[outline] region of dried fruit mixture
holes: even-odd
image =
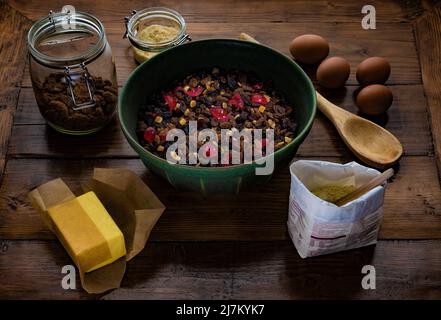
[[[288,104],[280,93],[275,90],[270,84],[262,82],[254,73],[234,70],[223,70],[219,68],[214,68],[210,71],[201,71],[188,76],[184,79],[176,82],[167,90],[152,95],[148,100],[145,106],[139,112],[138,117],[137,134],[139,141],[145,149],[165,159],[167,149],[174,141],[166,141],[167,131],[176,128],[181,129],[188,135],[188,123],[192,120],[197,121],[197,130],[208,129],[215,130],[220,142],[221,129],[230,129],[235,128],[240,131],[246,128],[251,130],[256,129],[274,129],[274,150],[278,150],[293,140],[295,136],[296,126],[293,107]],[[265,137],[260,141],[265,155]],[[205,141],[198,141],[198,148],[205,144]],[[219,154],[219,167],[221,162]],[[218,165],[208,164],[210,166],[218,166]]]

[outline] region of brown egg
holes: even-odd
[[[329,53],[329,45],[327,41],[322,37],[318,35],[310,34],[307,34],[296,37],[290,44],[289,49],[292,55],[296,61],[307,64],[317,64],[327,57]]]
[[[388,62],[385,58],[379,57],[371,57],[364,60],[359,64],[357,68],[356,75],[357,80],[360,84],[360,85],[364,86],[372,84],[384,84],[389,77],[391,70],[390,66]]]
[[[379,115],[386,112],[391,105],[393,100],[393,95],[390,89],[383,85],[378,84],[374,84],[365,87],[359,92],[356,98],[356,103],[361,112],[370,115]]]
[[[343,58],[339,57],[330,57],[323,61],[318,67],[316,76],[319,83],[323,87],[332,89],[337,88],[344,86],[346,82],[349,77],[350,71],[350,66],[347,60]]]

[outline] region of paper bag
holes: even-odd
[[[129,170],[119,169],[95,168],[92,179],[83,185],[84,191],[94,191],[124,235],[127,255],[108,265],[86,274],[81,268],[79,272],[82,286],[88,293],[100,293],[119,287],[125,272],[126,262],[134,257],[144,248],[151,231],[165,209],[165,207],[156,196],[139,177]],[[42,219],[49,229],[59,237],[47,212],[50,207],[75,198],[75,196],[62,179],[58,178],[41,185],[29,193],[30,202],[38,211]]]
[[[338,182],[353,183],[357,188],[381,173],[376,170],[362,166],[355,162],[340,164],[322,161],[314,161],[300,160],[295,162],[290,166],[291,178],[291,185],[289,205],[289,212],[287,224],[289,234],[299,254],[303,258],[321,255],[365,246],[376,243],[383,213],[383,208],[385,184],[377,187],[353,201],[341,207],[335,205],[319,198],[309,191],[317,187]]]
[[[125,242],[127,251],[127,261],[131,259],[135,256],[144,248],[151,231],[165,209],[165,207],[156,196],[144,183],[139,177],[130,170],[106,168],[95,168],[93,178],[89,181],[83,184],[84,191],[94,191],[123,233],[125,238]]]

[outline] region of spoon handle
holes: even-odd
[[[340,124],[341,126],[346,118],[347,119],[349,115],[347,111],[337,106],[325,98],[319,93],[316,90],[317,102],[317,106],[320,111],[332,122],[333,122],[337,128],[338,130]]]
[[[374,178],[365,184],[361,186],[352,192],[334,202],[336,206],[341,206],[351,201],[356,199],[369,191],[374,188],[382,184],[386,181],[391,177],[392,177],[394,173],[394,169],[390,168]]]
[[[239,38],[240,40],[252,42],[256,43],[260,43],[258,41],[248,34],[246,33],[240,33]]]

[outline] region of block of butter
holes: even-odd
[[[94,168],[92,179],[82,184],[82,188],[85,193],[78,198],[60,177],[47,182],[30,191],[28,197],[31,204],[37,210],[45,224],[58,238],[78,268],[82,287],[86,292],[97,294],[120,287],[126,268],[126,262],[134,257],[143,250],[154,226],[166,208],[138,175],[127,169],[111,168]]]
[[[126,254],[125,242],[123,234],[98,198],[93,191],[91,191],[73,199],[51,207],[47,211],[52,221],[52,225],[61,242],[78,267],[84,272],[89,272],[110,264]]]

